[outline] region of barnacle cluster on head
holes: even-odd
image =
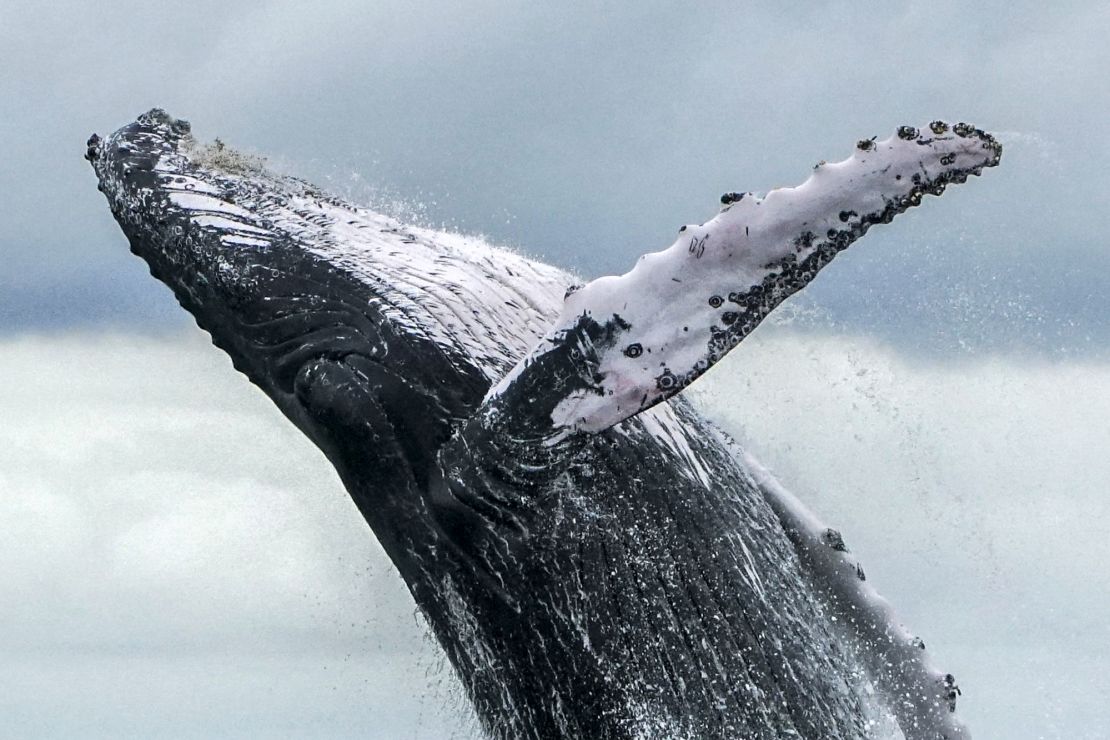
[[[90,162],[95,162],[99,157],[99,147],[101,140],[98,134],[94,133],[88,138],[86,145],[86,152],[84,158]]]
[[[217,137],[212,143],[195,147],[191,154],[191,159],[193,163],[201,167],[232,175],[242,175],[251,176],[264,174],[266,170],[266,158],[258,155],[238,151],[228,146]],[[309,191],[305,194],[311,197],[318,194]]]

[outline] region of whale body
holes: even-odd
[[[231,359],[325,453],[408,587],[460,679],[488,735],[509,738],[861,738],[893,733],[908,738],[967,738],[955,714],[955,680],[930,666],[922,644],[900,625],[835,531],[824,526],[737,445],[677,395],[867,229],[997,162],[1002,148],[991,136],[964,124],[901,129],[887,141],[861,140],[847,161],[820,166],[804,185],[767,194],[729,193],[713,220],[683,228],[671,249],[645,256],[630,273],[578,287],[572,274],[475,239],[416,227],[341,201],[298,179],[271,174],[255,159],[193,141],[188,124],[155,108],[106,138],[89,139],[86,156],[130,245]]]

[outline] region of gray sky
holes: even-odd
[[[454,682],[414,617],[411,600],[325,460],[199,331],[152,337],[96,332],[0,338],[0,376],[20,392],[0,395],[0,719],[20,738],[127,737],[203,738],[304,737],[419,738],[472,737]],[[1110,539],[1105,535],[1110,489],[1110,363],[1004,356],[929,363],[858,334],[806,333],[776,323],[761,329],[690,390],[691,396],[843,536],[875,585],[965,691],[959,709],[979,740],[1103,740],[1110,735],[1106,657],[1110,652]]]
[[[1006,147],[1002,166],[876,231],[835,261],[786,311],[794,321],[761,332],[701,388],[703,401],[855,545],[874,580],[969,690],[962,707],[981,738],[1096,738],[1110,735],[1104,672],[1092,656],[1110,654],[1105,576],[1106,400],[1110,385],[1110,136],[1110,6],[1103,2],[761,3],[399,3],[31,3],[0,0],[0,377],[12,391],[0,403],[0,712],[27,736],[250,736],[262,727],[279,736],[437,737],[466,726],[402,590],[324,461],[190,327],[191,321],[129,251],[81,155],[89,132],[108,133],[155,104],[192,121],[200,138],[217,137],[359,201],[510,244],[590,277],[627,270],[637,255],[669,245],[678,226],[713,214],[719,193],[797,184],[818,160],[845,158],[857,139],[937,118],[966,120],[998,133]]]
[[[198,333],[157,338],[97,334],[0,339],[0,376],[23,392],[0,399],[0,625],[0,735],[20,738],[295,737],[443,738],[467,728],[454,683],[418,624],[412,600],[322,455]]]
[[[831,321],[922,349],[1025,350],[1070,354],[1106,350],[1110,212],[1107,136],[1110,7],[1101,2],[762,3],[620,4],[459,3],[145,3],[15,3],[4,0],[0,44],[0,133],[7,144],[0,182],[5,214],[0,224],[0,329],[81,325],[180,326],[185,320],[127,251],[81,156],[88,133],[111,131],[154,104],[193,121],[198,133],[260,152],[286,168],[364,200],[401,201],[429,221],[483,234],[593,276],[627,270],[636,256],[668,245],[678,225],[710,216],[720,192],[799,183],[817,160],[845,158],[856,139],[939,117],[968,120],[1001,134],[1007,148],[1002,168],[878,232],[843,257],[806,293]]]

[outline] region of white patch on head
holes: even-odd
[[[256,168],[244,173],[219,169],[213,161],[190,162],[185,154],[172,152],[162,156],[156,169],[173,205],[193,213],[192,222],[219,231],[224,245],[258,248],[286,234],[301,248],[366,284],[371,303],[402,329],[451,348],[471,360],[492,382],[497,380],[537,342],[559,312],[566,288],[576,280],[566,272],[470,237],[424,228],[406,226],[389,217],[324,196],[300,180],[276,176]]]

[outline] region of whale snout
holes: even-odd
[[[155,108],[139,116],[130,124],[103,138],[94,132],[86,142],[85,159],[90,162],[98,181],[98,188],[108,199],[110,208],[117,219],[137,226],[150,219],[159,184],[159,165],[165,157],[176,155],[183,142],[190,138],[190,124],[186,121],[173,118],[161,109]]]

